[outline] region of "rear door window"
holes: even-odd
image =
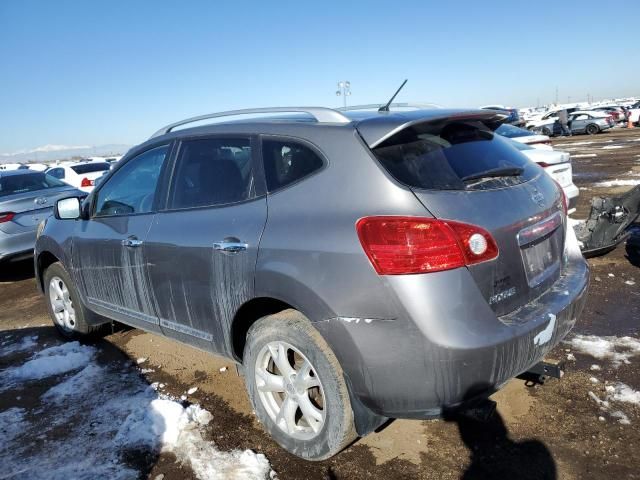
[[[254,179],[252,165],[252,156],[251,139],[247,137],[239,137],[225,138],[218,137],[212,138],[183,141],[178,155],[169,204],[169,209],[180,209],[231,204],[248,200],[254,196]]]
[[[323,167],[324,163],[321,157],[309,147],[300,143],[295,141],[285,140],[263,139],[262,150],[267,188],[268,192],[272,192],[285,187],[306,177],[319,170]]]
[[[538,173],[539,169],[505,139],[477,121],[458,121],[445,123],[440,122],[426,123],[407,128],[395,135],[373,150],[380,163],[396,180],[410,187],[435,190],[462,190],[495,188],[518,184],[530,180]]]

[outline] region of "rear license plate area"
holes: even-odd
[[[536,287],[559,273],[562,255],[564,233],[560,214],[557,213],[547,219],[523,230],[518,234],[518,238],[527,281],[530,287]]]

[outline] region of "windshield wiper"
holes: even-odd
[[[489,178],[504,177],[517,176],[521,175],[524,171],[524,169],[520,167],[500,167],[491,169],[479,172],[466,176],[461,179],[464,182],[480,179]]]

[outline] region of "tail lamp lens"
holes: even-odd
[[[498,248],[492,236],[485,230],[476,226],[458,222],[428,218],[391,216],[362,217],[356,224],[356,229],[363,248],[377,273],[381,275],[394,275],[427,273],[453,269],[494,259],[498,256]]]
[[[3,223],[11,221],[15,216],[15,213],[13,212],[4,212],[0,213],[0,223]]]
[[[565,192],[561,185],[555,180],[554,181],[561,194],[562,208],[565,215],[568,215],[568,200]]]
[[[94,185],[94,181],[89,179],[85,177],[85,178],[82,179],[81,183],[81,187],[89,187]]]

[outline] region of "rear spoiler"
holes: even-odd
[[[451,121],[468,120],[480,120],[492,130],[496,129],[508,119],[508,115],[503,112],[491,110],[464,110],[434,109],[432,110],[415,110],[417,111],[381,113],[359,121],[355,125],[361,136],[370,148],[374,148],[403,130],[422,123],[442,122],[447,123]]]

